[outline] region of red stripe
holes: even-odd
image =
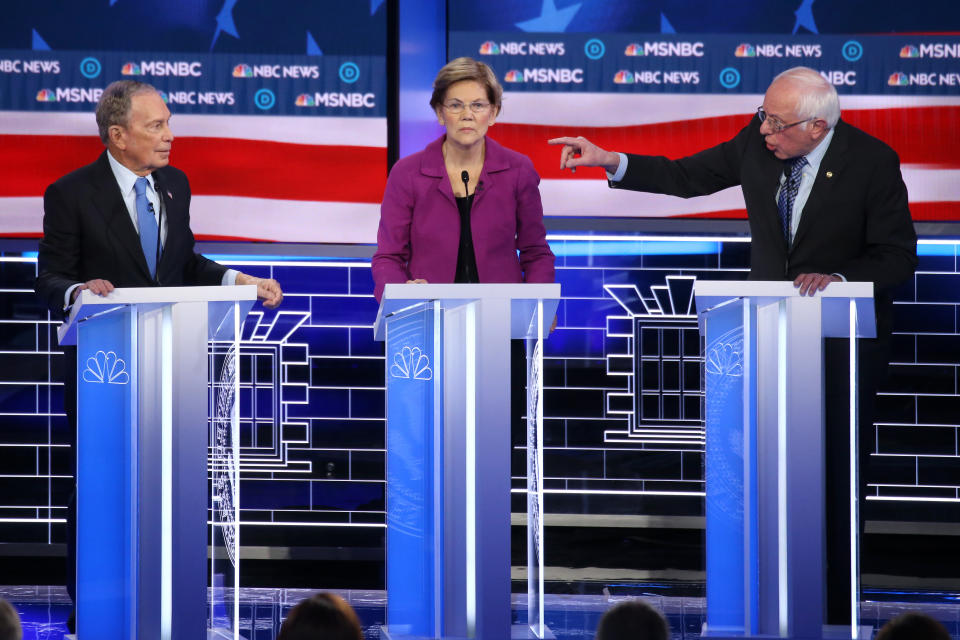
[[[378,203],[382,197],[386,179],[386,148],[322,145],[305,145],[256,140],[209,138],[180,138],[175,141],[171,158],[173,164],[188,174],[194,195],[221,195],[293,200]],[[39,196],[56,179],[96,158],[104,147],[96,137],[39,135],[0,135],[0,197]]]
[[[744,114],[642,125],[615,127],[595,127],[499,123],[490,129],[490,135],[499,142],[530,157],[543,179],[604,179],[603,171],[597,168],[579,169],[575,175],[559,169],[559,148],[545,144],[549,138],[582,135],[604,149],[680,158],[733,138],[749,121],[751,114]],[[848,110],[843,113],[844,120],[883,140],[898,152],[902,163],[935,168],[960,169],[960,125],[960,106],[936,106],[932,107],[894,107],[887,109]]]
[[[954,201],[932,201],[928,202],[911,202],[909,205],[913,221],[960,221],[960,202]]]
[[[911,202],[909,206],[911,211],[912,219],[917,222],[936,221],[960,221],[960,202],[954,201],[944,201],[932,202]],[[735,210],[714,211],[688,214],[683,214],[677,217],[690,218],[731,219],[747,219],[746,209],[733,209]]]

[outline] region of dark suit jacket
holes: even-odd
[[[226,268],[194,252],[194,237],[189,226],[190,186],[183,171],[168,166],[155,171],[153,175],[163,202],[163,214],[167,222],[167,237],[158,266],[156,280],[151,279],[138,235],[104,151],[96,161],[61,178],[48,187],[44,196],[44,235],[39,246],[37,292],[56,316],[62,315],[65,291],[73,284],[99,278],[108,280],[116,287],[219,285]]]
[[[611,183],[612,187],[689,197],[709,194],[736,185],[742,186],[752,236],[750,280],[791,280],[801,273],[839,273],[850,281],[871,281],[875,286],[879,337],[889,335],[892,312],[891,289],[911,276],[917,266],[916,240],[897,154],[883,142],[842,121],[838,122],[803,213],[791,248],[786,245],[776,203],[776,194],[784,166],[765,146],[758,117],[753,119],[734,139],[675,162],[663,157],[629,155],[626,174],[620,183]]]

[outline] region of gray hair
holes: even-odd
[[[826,121],[828,128],[833,128],[839,120],[841,111],[837,92],[834,86],[819,73],[811,68],[799,66],[789,69],[781,73],[774,78],[774,83],[781,80],[788,81],[799,89],[799,96],[796,108],[796,115],[803,120],[818,118]]]
[[[104,145],[108,144],[110,127],[116,125],[127,127],[131,108],[131,100],[134,95],[149,92],[157,92],[156,88],[147,83],[131,80],[120,80],[112,83],[105,88],[97,104],[96,111],[96,119],[100,137]]]
[[[11,604],[0,597],[0,637],[4,640],[20,640],[22,637],[22,630],[18,613]]]

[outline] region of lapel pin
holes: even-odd
[[[827,171],[826,174],[825,174],[828,179],[833,177],[833,172],[831,171]]]

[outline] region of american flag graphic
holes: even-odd
[[[681,217],[746,218],[745,206],[740,188],[731,188],[712,195],[690,199],[609,189],[602,168],[579,169],[575,174],[559,170],[560,148],[546,145],[548,138],[581,135],[607,150],[680,158],[730,139],[753,118],[764,96],[745,94],[731,95],[572,93],[505,92],[502,113],[487,135],[531,157],[542,179],[540,187],[546,216]],[[960,220],[960,96],[908,96],[840,95],[843,120],[888,143],[900,156],[902,172],[908,191],[914,221]]]
[[[169,162],[186,173],[191,183],[191,227],[199,240],[260,240],[265,241],[375,243],[379,209],[387,174],[386,119],[373,117],[316,117],[221,115],[174,115],[170,123],[175,137]],[[64,174],[94,161],[104,148],[98,136],[93,113],[45,113],[0,111],[0,237],[38,237],[42,236],[43,194],[47,186]]]
[[[171,124],[175,137],[170,163],[186,172],[192,185],[191,224],[200,240],[252,240],[286,242],[375,243],[379,209],[386,178],[386,118],[361,118],[174,114]],[[505,92],[502,112],[487,135],[531,158],[542,179],[540,186],[546,216],[745,218],[742,192],[736,187],[708,196],[690,199],[609,189],[601,169],[559,170],[559,148],[546,145],[549,138],[580,134],[608,150],[681,157],[732,138],[754,115],[762,95],[710,95]],[[960,96],[841,96],[842,119],[885,141],[899,153],[914,221],[960,221]],[[93,161],[102,150],[92,113],[3,112],[0,123],[0,235],[7,237],[39,237],[42,232],[42,194],[47,185],[70,171]]]

